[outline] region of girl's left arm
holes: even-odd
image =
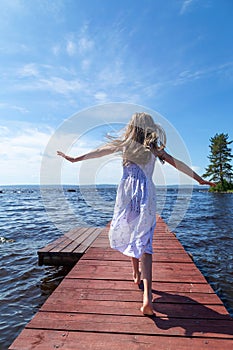
[[[215,186],[216,184],[212,182],[204,180],[204,179],[195,172],[188,166],[183,162],[179,160],[168,154],[165,150],[160,150],[162,151],[155,151],[155,155],[156,155],[161,159],[165,161],[174,167],[178,170],[193,178],[195,180],[200,184],[203,185]]]
[[[105,146],[98,148],[83,155],[76,157],[71,157],[67,155],[60,151],[57,151],[57,155],[58,155],[69,161],[73,163],[76,162],[84,160],[102,157],[119,151],[120,150],[119,147],[114,146],[110,145],[105,145]]]

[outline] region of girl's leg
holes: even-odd
[[[139,259],[132,257],[132,263],[133,271],[133,275],[134,283],[136,284],[140,284],[141,278],[141,274],[139,270]]]
[[[153,310],[152,301],[152,255],[150,254],[144,253],[142,256],[141,260],[142,276],[144,286],[143,299],[143,305],[141,309],[142,313],[146,315],[152,315],[154,314]]]

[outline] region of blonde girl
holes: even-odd
[[[166,141],[166,135],[161,126],[157,125],[149,114],[143,112],[133,114],[122,136],[117,139],[113,139],[101,147],[85,154],[74,158],[66,155],[58,150],[57,154],[71,162],[76,162],[100,157],[114,153],[121,152],[123,163],[123,174],[117,192],[116,201],[113,216],[110,227],[109,234],[110,246],[115,249],[132,258],[133,276],[134,283],[139,284],[142,279],[144,285],[143,300],[141,310],[144,315],[154,315],[152,301],[152,243],[153,235],[156,223],[156,193],[154,184],[152,180],[152,176],[156,159],[159,159],[162,163],[166,162],[195,180],[200,184],[214,186],[213,183],[206,181],[185,164],[170,155],[165,151]],[[141,272],[139,269],[139,260],[141,260]]]

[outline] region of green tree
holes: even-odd
[[[218,185],[215,190],[220,190],[224,191],[228,189],[232,189],[231,180],[233,173],[231,162],[233,156],[231,153],[231,149],[229,146],[233,141],[228,141],[229,135],[223,133],[219,134],[216,134],[214,137],[210,138],[210,154],[208,157],[210,161],[209,166],[205,170],[207,171],[203,175],[203,177],[210,177],[210,181],[215,181]]]

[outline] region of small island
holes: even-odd
[[[233,172],[231,163],[233,156],[231,152],[231,148],[229,146],[233,141],[228,141],[230,135],[222,133],[220,134],[215,134],[215,136],[210,139],[210,155],[208,156],[210,163],[206,169],[206,171],[203,175],[203,177],[209,177],[211,182],[213,180],[216,184],[216,186],[209,189],[210,192],[227,193],[233,193],[233,184],[231,180],[232,178]]]

